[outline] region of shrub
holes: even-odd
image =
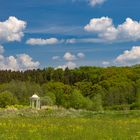
[[[91,109],[92,107],[92,101],[88,98],[84,97],[79,90],[74,90],[70,96],[70,100],[69,98],[70,102],[70,107],[72,107],[76,109],[83,109],[81,108],[86,109]]]
[[[56,98],[54,93],[52,92],[47,92],[45,98],[46,96],[49,97],[52,101],[54,105],[56,102]]]
[[[115,105],[104,108],[107,110],[118,110],[116,111],[123,110],[130,110],[130,105],[126,104],[121,104],[123,105]]]
[[[93,105],[93,109],[92,110],[98,111],[102,111],[103,110],[102,103],[102,95],[98,94],[96,94],[96,96],[95,94],[93,98],[92,96]]]
[[[140,108],[140,103],[134,103],[130,105],[130,110],[139,110]]]
[[[17,104],[17,100],[15,96],[10,92],[9,91],[5,91],[1,93],[0,94],[0,107],[4,108],[5,107],[9,105],[12,105]]]
[[[52,99],[48,96],[44,96],[46,97],[41,98],[41,105],[53,105],[54,104]]]

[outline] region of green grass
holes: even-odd
[[[41,110],[39,111],[27,109],[21,110],[0,110],[0,140],[140,140],[140,111],[127,111],[111,112],[109,111],[97,113],[97,112],[82,111],[68,110],[63,109],[53,110]]]

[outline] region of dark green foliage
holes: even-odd
[[[3,83],[0,87],[0,92],[2,92],[6,90],[7,90],[13,93],[14,97],[15,95],[17,99],[18,99],[19,103],[25,105],[29,104],[29,98],[34,94],[42,95],[42,90],[40,86],[40,85],[37,84],[33,82],[31,83],[32,82],[28,82],[14,81],[12,80],[11,82],[4,84]]]
[[[104,108],[116,109],[117,110],[125,108],[125,106],[129,106],[131,110],[132,109],[139,108],[140,100],[140,65],[130,67],[111,67],[107,68],[93,67],[82,67],[72,70],[67,68],[66,70],[50,68],[44,69],[30,70],[22,72],[16,71],[18,72],[12,71],[0,71],[0,92],[9,91],[16,97],[20,104],[25,105],[29,105],[29,98],[35,93],[44,98],[45,102],[48,100],[49,104],[55,104],[59,106],[63,106],[67,108],[73,107],[78,109],[81,108],[87,108],[93,110],[101,110]]]

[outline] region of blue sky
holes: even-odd
[[[53,67],[60,67],[64,68],[67,66],[71,68],[78,66],[92,65],[99,66],[122,65],[132,65],[140,62],[140,15],[139,16],[140,10],[139,8],[140,4],[140,0],[134,0],[133,1],[127,0],[103,0],[95,1],[98,3],[94,3],[95,0],[41,0],[21,0],[23,1],[16,0],[12,0],[12,2],[8,0],[3,1],[1,0],[0,3],[0,20],[2,25],[0,25],[1,34],[6,34],[4,37],[0,35],[0,42],[4,51],[5,52],[0,52],[2,57],[4,57],[0,62],[1,69],[11,69],[15,70],[20,69],[28,69],[39,67],[41,68],[50,66]],[[10,30],[14,30],[10,28],[4,30],[6,20],[9,21],[9,17],[15,17],[16,19],[26,23],[25,27],[22,26],[18,29],[25,35],[19,37],[19,40],[15,38],[11,40],[8,39],[7,35],[13,36],[14,32]],[[89,20],[93,20],[92,24]],[[15,27],[17,26],[15,21]],[[11,25],[10,22],[7,23]],[[29,39],[34,39],[32,41]],[[125,19],[130,18],[127,20]],[[13,58],[9,57],[12,56]]]

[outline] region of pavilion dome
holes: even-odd
[[[39,99],[40,97],[36,94],[35,94],[30,98],[35,99]]]

